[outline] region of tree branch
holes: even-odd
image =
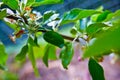
[[[21,18],[11,15],[7,15],[9,16],[6,16],[6,18],[12,19],[17,21],[17,20]]]
[[[73,41],[75,39],[72,37],[68,36],[61,34],[60,34],[63,38],[68,40]],[[79,42],[79,39],[78,38],[74,41]]]
[[[73,41],[75,39],[72,37],[68,36],[61,34],[60,34],[63,38],[68,40]],[[5,18],[7,18],[17,20],[21,18],[11,15],[10,15]],[[28,22],[25,16],[21,16],[26,24],[28,24]],[[38,32],[44,32],[44,33],[48,31],[46,30],[38,30]],[[79,42],[79,39],[78,38],[74,41]]]
[[[22,22],[25,22],[26,24],[28,24],[28,22],[25,16],[21,16],[21,18],[20,17],[17,17],[13,15],[8,15],[8,16],[6,16],[6,18],[12,19],[17,21],[19,18]],[[22,20],[22,19],[24,19]],[[23,20],[25,20],[23,21]]]
[[[75,39],[72,37],[61,34],[60,34],[64,39],[72,41]],[[44,33],[48,31],[46,30],[38,30],[38,32],[44,32]],[[78,38],[74,41],[79,42],[79,39]]]

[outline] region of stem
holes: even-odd
[[[73,44],[78,38],[79,36],[78,33],[72,42]],[[79,40],[78,39],[78,41],[79,41]]]
[[[11,19],[18,21],[16,20],[20,19],[21,22],[22,21],[23,22],[21,19],[23,18],[24,21],[27,25],[28,23],[28,22],[25,16],[21,16],[21,18],[19,17],[17,17],[13,15],[9,15],[5,17]]]
[[[25,16],[23,15],[21,15],[21,16],[26,24],[28,25],[28,22]]]
[[[12,19],[17,21],[17,20],[21,18],[11,15],[7,15],[9,16],[6,16],[6,18]]]
[[[60,34],[63,38],[68,40],[73,41],[75,39],[76,42],[79,42],[79,39],[78,38],[76,39],[72,37],[61,34]],[[47,32],[47,30],[39,30],[38,33],[39,31],[42,32]]]
[[[75,39],[72,37],[61,34],[60,34],[63,38],[71,41],[76,40],[74,41],[79,42],[79,39],[77,39],[79,38]]]

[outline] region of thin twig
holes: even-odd
[[[73,37],[68,36],[61,34],[60,34],[63,38],[68,40],[73,41],[74,39]],[[75,41],[78,42],[79,42],[79,41],[78,37],[77,39],[75,39]]]
[[[73,37],[68,36],[61,34],[60,34],[63,38],[68,40],[73,41],[74,39]],[[39,31],[42,32],[47,32],[47,30],[39,30],[38,33]],[[75,39],[75,41],[78,42],[79,42],[79,41],[78,37],[77,39]]]
[[[7,15],[9,16],[6,16],[6,18],[12,19],[17,21],[17,20],[21,18],[11,15]]]
[[[16,20],[20,19],[23,23],[22,18],[27,25],[28,23],[28,22],[25,16],[21,16],[21,18],[19,17],[17,17],[13,15],[9,15],[5,17],[11,19],[18,21]]]

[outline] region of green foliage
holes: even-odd
[[[64,3],[62,2],[65,0],[35,0],[35,3],[31,6],[35,7],[43,5],[52,4]]]
[[[89,71],[92,77],[92,80],[105,80],[104,76],[104,72],[102,67],[92,58],[90,58],[89,61],[88,65],[89,67]]]
[[[49,54],[48,58],[51,60],[56,60],[57,58],[56,51],[56,47],[53,45],[48,44],[49,48],[48,53]],[[46,45],[46,47],[47,47],[47,46]]]
[[[15,57],[16,60],[20,60],[21,61],[25,59],[26,57],[26,55],[28,51],[28,45],[27,45],[23,46],[23,47],[20,52],[21,53],[17,53],[19,54]]]
[[[74,9],[73,9],[70,11],[65,13],[62,19],[61,25],[74,22],[81,19],[88,17],[94,14],[101,13],[99,11],[93,10],[88,10],[76,8]]]
[[[105,20],[109,13],[110,15],[111,12],[107,10],[105,11],[98,16],[97,21],[97,22],[101,22],[101,21]]]
[[[72,59],[74,52],[72,43],[68,42],[66,43],[65,44],[65,48],[64,46],[60,54],[60,57],[62,61],[62,64],[65,69],[69,69],[67,67],[70,63]]]
[[[33,8],[31,7],[37,7],[37,6],[62,3],[65,1],[63,0],[26,0],[26,2],[23,0],[2,0],[3,3],[0,3],[0,6],[5,5],[9,7],[11,11],[15,11],[18,13],[8,14],[4,8],[0,10],[0,20],[3,20],[8,26],[14,30],[13,36],[9,36],[10,38],[14,43],[16,39],[17,39],[24,34],[28,35],[28,39],[25,44],[15,58],[16,60],[20,60],[21,61],[25,59],[27,55],[32,64],[34,71],[36,75],[39,75],[38,68],[37,70],[36,58],[39,58],[35,55],[39,55],[39,57],[43,59],[43,61],[48,68],[48,61],[57,59],[56,54],[56,47],[59,47],[61,51],[60,52],[60,57],[62,64],[65,69],[68,69],[68,65],[69,65],[72,59],[74,52],[73,45],[75,41],[80,43],[82,48],[83,46],[84,48],[82,57],[85,59],[86,58],[90,58],[89,63],[89,70],[93,80],[105,80],[104,76],[104,72],[102,68],[93,58],[95,58],[98,62],[100,57],[101,59],[107,52],[107,55],[114,52],[115,53],[120,53],[120,42],[119,44],[120,38],[119,36],[120,32],[120,10],[113,12],[106,10],[104,12],[103,7],[99,8],[95,10],[96,9],[83,9],[75,8],[69,11],[64,13],[63,16],[59,17],[59,14],[55,11],[51,11],[51,10],[46,12],[42,15],[38,12],[34,12]],[[0,69],[5,70],[6,70],[5,64],[7,60],[7,55],[5,51],[4,46],[1,42],[0,44]],[[59,28],[60,26],[65,24],[69,24],[70,23],[74,23],[73,27],[70,30],[72,36],[68,36],[65,34],[59,32]],[[45,39],[43,40],[40,39]]]
[[[43,37],[44,37],[44,38],[47,42],[57,46],[60,48],[62,48],[64,45],[64,41],[63,37],[59,34],[53,31],[49,31],[45,33]]]
[[[58,13],[54,12],[56,11],[49,11],[45,13],[44,13],[43,17],[43,21],[45,24],[58,18],[58,16],[53,16]]]
[[[43,57],[43,61],[48,68],[48,59],[53,59],[51,60],[57,59],[56,55],[56,51],[55,46],[51,45],[52,44],[47,44],[45,48],[45,52]]]
[[[106,22],[109,21],[115,21],[115,19],[120,17],[120,13],[119,15],[120,11],[120,10],[117,10],[116,12],[108,14],[108,15],[104,21]]]
[[[113,50],[120,50],[120,42],[119,44],[120,38],[119,36],[120,32],[120,26],[115,26],[109,29],[105,32],[98,35],[95,40],[92,41],[89,46],[84,53],[83,57],[87,57],[96,56],[104,54],[104,53],[110,51],[111,50],[115,51]]]
[[[6,23],[4,24],[7,24],[11,29],[16,30],[17,26],[16,24],[12,24],[8,22],[3,21]]]
[[[27,0],[26,6],[30,6],[35,7],[43,5],[54,4],[63,3],[65,1],[63,0]]]
[[[77,31],[82,32],[83,32],[83,30],[80,25],[80,20],[77,20],[75,23],[75,27]]]
[[[90,24],[86,29],[86,31],[89,36],[93,36],[94,35],[98,32],[102,31],[104,27],[107,27],[108,29],[109,26],[103,23],[101,23],[97,22],[97,23]]]
[[[29,7],[27,6],[32,6],[34,4],[35,0],[27,0],[26,6]]]
[[[10,7],[10,8],[14,10],[18,10],[19,8],[19,3],[18,5],[19,0],[2,0],[4,3],[5,4]]]
[[[28,56],[31,62],[36,76],[39,76],[39,72],[38,71],[36,62],[33,51],[33,45],[29,44],[28,45]]]
[[[46,49],[45,53],[43,57],[43,61],[46,66],[48,67],[48,59],[49,53],[46,51],[49,50],[49,47],[46,47]]]
[[[38,40],[37,42],[37,38],[36,35],[34,39],[31,37],[28,38],[28,42],[30,45],[39,47],[38,42],[37,44]]]
[[[5,66],[8,56],[5,51],[5,49],[4,45],[0,42],[0,69],[5,70],[6,70]]]
[[[7,13],[6,14],[6,9],[2,10],[0,10],[0,19],[4,19],[2,18],[6,17]]]
[[[1,61],[0,59],[0,64],[5,64],[6,63],[7,55],[5,51],[5,49],[4,45],[0,42],[0,57]]]
[[[36,36],[35,35],[34,42],[37,47],[40,47],[38,43],[38,37]]]
[[[28,38],[28,43],[26,47],[27,49],[28,47],[28,56],[31,62],[36,76],[39,76],[39,73],[37,67],[34,53],[33,48],[33,47],[37,46],[38,48],[38,45],[36,41],[38,40],[34,40],[37,38],[34,39],[31,37]]]

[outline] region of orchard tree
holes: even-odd
[[[2,0],[2,2],[0,2],[1,9],[0,10],[0,20],[4,21],[8,26],[14,30],[14,31],[13,35],[9,36],[12,41],[15,42],[17,38],[18,40],[22,35],[26,34],[28,36],[26,44],[22,47],[21,51],[16,55],[15,60],[23,61],[26,57],[27,55],[31,62],[35,73],[37,75],[39,75],[38,70],[36,66],[36,60],[34,52],[34,47],[42,47],[40,46],[42,45],[38,44],[43,42],[38,42],[38,38],[41,37],[47,42],[44,55],[42,59],[46,66],[48,67],[48,61],[50,57],[50,54],[54,59],[56,55],[55,53],[56,47],[60,48],[61,50],[59,54],[59,59],[61,59],[62,66],[66,69],[68,69],[68,66],[70,63],[74,54],[74,50],[73,45],[76,42],[80,43],[81,48],[82,46],[83,53],[80,60],[89,59],[88,68],[89,66],[89,71],[91,75],[93,80],[105,80],[103,68],[101,66],[98,62],[102,61],[104,56],[112,53],[117,54],[119,54],[120,46],[120,35],[119,37],[120,31],[120,10],[118,10],[114,12],[112,12],[108,10],[103,10],[102,8],[96,9],[86,9],[74,8],[71,10],[63,14],[62,17],[59,17],[59,13],[55,11],[49,10],[51,11],[46,11],[42,16],[40,12],[35,12],[32,8],[37,7],[42,5],[64,3],[64,0]],[[3,45],[1,41],[0,46],[0,69],[5,70],[7,70],[6,69],[5,65],[8,58],[8,56],[5,50],[4,43]],[[60,27],[66,24],[70,24],[70,23],[74,24],[70,31],[73,36],[68,36],[59,32]],[[8,8],[3,8],[4,5],[8,6],[6,7]],[[88,20],[85,22],[84,24],[84,20]],[[42,50],[37,50],[40,51]]]

